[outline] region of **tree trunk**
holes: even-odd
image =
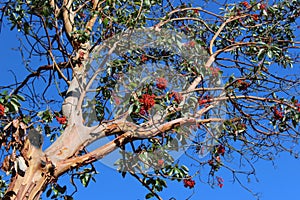
[[[47,159],[47,158],[40,148],[34,146],[29,142],[28,138],[25,143],[24,147],[21,153],[23,159],[19,159],[19,161],[15,161],[15,166],[12,178],[9,186],[3,199],[6,200],[32,200],[39,199],[43,191],[50,182],[54,180],[54,178],[52,175],[54,172],[54,168],[52,164]]]
[[[50,179],[46,174],[44,174],[42,169],[36,165],[35,166],[31,166],[26,170],[28,170],[23,177],[17,174],[12,179],[12,181],[8,189],[4,198],[4,200],[35,200],[40,198],[40,196],[47,185],[49,183]]]

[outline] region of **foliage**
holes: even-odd
[[[77,178],[86,188],[97,172],[92,163],[108,155],[114,150],[119,150],[121,157],[114,163],[123,177],[131,175],[150,191],[145,197],[161,199],[158,193],[167,188],[169,181],[179,181],[185,187],[191,189],[198,185],[197,178],[206,179],[208,184],[222,188],[225,181],[218,175],[220,169],[228,170],[239,183],[242,176],[254,176],[256,159],[274,160],[279,152],[287,152],[298,158],[299,123],[300,117],[298,60],[300,3],[296,0],[267,2],[261,1],[246,1],[229,4],[222,2],[202,2],[198,4],[155,0],[134,1],[112,0],[105,1],[91,0],[83,1],[79,0],[61,1],[14,0],[1,2],[2,23],[10,25],[11,30],[17,29],[22,37],[21,51],[28,74],[22,82],[1,87],[0,104],[0,130],[1,150],[6,153],[2,159],[2,168],[8,175],[1,180],[1,193],[7,186],[4,181],[10,176],[14,182],[25,177],[32,165],[27,144],[33,143],[27,131],[34,129],[46,137],[43,148],[37,149],[40,154],[39,165],[46,183],[35,190],[44,190],[48,186],[46,196],[55,199],[59,198],[72,199],[72,194],[66,194],[66,186],[61,186],[56,182],[62,174],[70,174],[72,186]],[[86,150],[92,143],[107,137],[108,141],[90,152]],[[7,192],[7,196],[12,196],[23,191],[15,188]],[[211,171],[206,175],[199,173],[203,166]],[[40,58],[45,64],[41,66],[35,60]],[[173,155],[184,152],[180,160]],[[130,36],[140,37],[135,42],[131,41]]]

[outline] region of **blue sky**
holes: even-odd
[[[287,154],[281,154],[275,162],[275,169],[271,162],[260,161],[256,164],[257,176],[260,182],[251,181],[247,186],[255,192],[261,193],[261,200],[294,199],[299,196],[300,176],[299,167],[300,169],[300,159],[297,160]],[[140,199],[144,199],[144,196],[148,191],[141,186],[140,183],[129,176],[123,179],[118,172],[98,162],[96,164],[99,173],[96,177],[97,181],[96,183],[91,182],[89,188],[83,188],[78,181],[78,186],[79,192],[73,197],[77,200],[86,199],[109,199],[113,200],[122,199],[135,200]],[[196,179],[196,185],[194,190],[192,190],[184,188],[182,183],[170,182],[169,188],[162,193],[163,200],[174,196],[178,200],[186,199],[194,192],[196,193],[189,199],[198,200],[226,199],[235,200],[245,199],[250,200],[255,198],[249,192],[242,188],[238,183],[232,184],[231,182],[232,178],[230,173],[221,170],[220,174],[224,179],[224,186],[222,189],[218,188],[212,189],[207,185]],[[11,49],[19,46],[16,30],[12,32],[8,31],[9,27],[4,27],[0,35],[0,39],[1,45],[0,49],[1,71],[0,86],[8,85],[13,82],[14,77],[10,70],[14,72],[18,81],[22,81],[24,77],[27,73],[22,62],[21,57],[19,52]],[[64,184],[69,185],[69,178],[64,174],[63,179]],[[71,185],[67,191],[71,193],[73,189]],[[245,183],[248,181],[243,179]],[[39,63],[42,65],[46,63]]]
[[[282,155],[276,162],[276,170],[270,163],[264,162],[259,162],[257,165],[257,175],[259,179],[258,183],[253,180],[253,182],[247,185],[256,192],[261,193],[260,197],[263,200],[293,199],[299,195],[299,188],[300,172],[299,174],[300,161],[292,158],[287,155]],[[96,176],[97,178],[98,176],[97,183],[91,183],[90,187],[82,189],[79,193],[75,195],[75,199],[86,199],[88,194],[89,199],[105,199],[107,198],[115,200],[120,199],[128,199],[133,200],[144,199],[143,195],[147,192],[146,189],[142,188],[137,181],[130,177],[123,179],[116,171],[104,166],[100,164],[98,171],[101,173]],[[224,174],[225,183],[222,189],[218,188],[212,189],[208,185],[201,183],[196,179],[195,193],[191,199],[194,200],[203,200],[222,199],[239,200],[243,199],[250,200],[255,199],[252,194],[240,187],[239,183],[232,184],[230,174]],[[174,195],[177,200],[183,200],[193,193],[193,190],[187,189],[183,187],[182,183],[173,182],[169,187],[162,195],[163,199],[168,199]]]

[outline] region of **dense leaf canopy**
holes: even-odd
[[[161,199],[159,192],[166,189],[169,181],[183,182],[184,187],[193,188],[199,179],[211,185],[223,186],[223,179],[217,174],[220,168],[227,169],[239,183],[242,176],[255,176],[255,162],[260,159],[273,161],[279,152],[287,152],[298,158],[300,133],[299,128],[300,112],[299,91],[300,87],[299,62],[299,28],[300,4],[298,0],[266,2],[262,1],[239,2],[217,1],[192,2],[149,0],[133,1],[111,0],[104,1],[92,0],[11,0],[1,2],[1,27],[19,30],[21,41],[19,48],[27,74],[24,78],[0,87],[0,133],[2,170],[6,172],[0,180],[1,196],[10,199],[21,199],[28,195],[29,199],[38,199],[44,190],[47,197],[72,199],[72,194],[66,194],[66,186],[62,187],[58,180],[62,174],[70,174],[71,180],[79,179],[85,187],[97,172],[93,163],[117,151],[118,157],[110,167],[116,167],[123,177],[132,176],[150,191],[145,197]],[[202,168],[210,169],[208,174],[199,173]]]

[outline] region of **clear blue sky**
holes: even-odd
[[[253,181],[246,185],[255,192],[261,193],[261,199],[266,200],[297,199],[299,195],[300,179],[300,161],[293,158],[286,154],[281,154],[275,163],[276,167],[275,170],[270,162],[265,162],[261,161],[256,164],[258,182]],[[99,162],[96,162],[97,170],[101,173],[96,176],[97,183],[91,182],[89,188],[83,188],[78,181],[78,186],[79,192],[74,196],[76,200],[87,199],[95,200],[98,199],[108,199],[115,200],[122,199],[131,200],[144,199],[144,196],[148,191],[141,186],[139,182],[128,176],[124,180],[118,172],[103,165]],[[17,76],[18,81],[22,81],[24,76],[28,74],[24,69],[19,52],[11,49],[18,47],[19,43],[17,39],[17,31],[12,32],[8,31],[9,27],[4,27],[0,35],[0,41],[1,45],[0,49],[1,71],[0,86],[7,85],[13,82],[14,76],[8,70],[12,70]],[[255,198],[248,192],[240,187],[238,183],[232,184],[231,181],[232,179],[231,174],[221,172],[220,176],[225,180],[223,189],[218,188],[212,189],[207,185],[196,179],[195,193],[191,199],[196,200],[228,199],[233,200],[239,200],[243,199],[250,200]],[[182,183],[172,182],[162,195],[163,199],[168,199],[174,195],[177,200],[183,200],[190,196],[194,191],[184,188]],[[65,184],[69,185],[69,178],[64,175],[63,180]],[[67,191],[72,192],[73,189],[71,185]],[[248,180],[242,180],[246,183]],[[39,63],[42,65],[46,63]]]

